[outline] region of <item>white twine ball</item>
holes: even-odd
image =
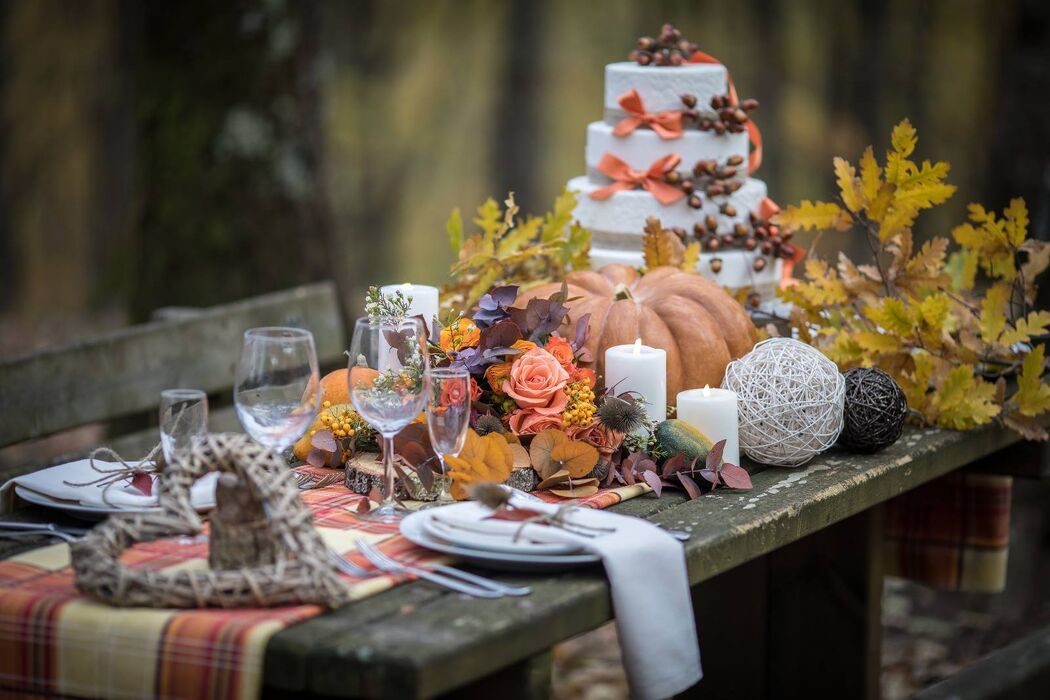
[[[739,444],[749,457],[761,463],[789,467],[800,466],[835,443],[843,427],[845,381],[835,364],[815,348],[790,338],[774,338],[756,344],[750,353],[728,365],[721,387],[734,391],[738,396]]]

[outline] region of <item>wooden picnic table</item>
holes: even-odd
[[[876,698],[878,690],[884,501],[996,452],[997,471],[1048,471],[1047,459],[1016,458],[1018,435],[1000,427],[970,433],[909,429],[898,443],[877,455],[863,456],[831,451],[800,469],[768,469],[748,463],[755,489],[745,492],[718,490],[690,503],[677,493],[636,498],[616,506],[616,511],[692,532],[686,548],[706,676],[690,694],[705,698],[820,697]],[[492,601],[469,599],[413,582],[288,628],[271,638],[263,667],[266,697],[426,698],[445,694],[487,698],[545,697],[550,667],[548,650],[555,644],[607,622],[612,616],[608,587],[599,567],[558,575],[501,577],[528,581],[535,593],[527,597]],[[158,438],[141,416],[155,415],[158,391],[171,385],[204,387],[215,398],[227,397],[243,329],[258,325],[296,325],[313,329],[322,366],[343,365],[344,325],[334,284],[320,283],[209,309],[168,311],[153,322],[0,363],[0,445],[18,444],[79,426],[99,423],[109,426],[108,443],[127,455],[143,454]],[[233,408],[219,405],[210,417],[213,431],[237,429]],[[660,605],[659,580],[637,594],[639,605]],[[0,558],[34,545],[32,541],[0,541]],[[36,460],[3,473],[3,479],[47,464]],[[19,515],[59,521],[55,513],[29,508]]]
[[[878,689],[882,571],[882,502],[1017,442],[1017,435],[999,427],[970,433],[908,429],[897,444],[874,456],[831,451],[798,470],[752,466],[753,491],[718,490],[691,502],[675,492],[641,497],[614,506],[615,511],[644,518],[693,534],[685,546],[706,675],[695,690],[698,697],[877,697]],[[607,584],[599,568],[557,575],[503,575],[504,580],[527,581],[535,589],[531,597],[488,601],[470,599],[415,582],[288,628],[270,640],[263,667],[268,695],[297,694],[369,698],[427,698],[455,691],[471,697],[542,697],[547,650],[556,643],[599,626],[613,617]],[[660,605],[658,580],[649,589],[638,591],[638,605]]]

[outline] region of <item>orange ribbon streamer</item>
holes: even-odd
[[[758,127],[753,120],[749,119],[745,125],[749,135],[749,139],[753,149],[749,155],[748,162],[748,174],[754,173],[762,163],[762,137]],[[689,63],[723,64],[717,58],[700,51],[695,51],[689,59]],[[735,86],[729,73],[726,68],[728,95],[731,101],[735,104],[739,102]]]
[[[616,182],[590,193],[590,198],[600,200],[609,199],[616,191],[630,190],[640,187],[645,189],[664,205],[670,204],[685,196],[684,192],[664,181],[663,176],[677,167],[682,159],[676,154],[670,154],[653,162],[647,171],[643,172],[634,170],[625,162],[611,153],[605,153],[596,168],[600,172]]]
[[[619,106],[629,115],[617,123],[613,130],[615,136],[624,137],[632,133],[639,127],[644,125],[649,127],[663,139],[667,140],[680,138],[683,132],[682,127],[682,113],[678,111],[669,111],[654,113],[650,113],[645,110],[641,97],[635,89],[631,89],[618,98]]]

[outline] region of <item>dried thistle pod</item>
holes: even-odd
[[[717,121],[713,123],[713,129],[717,135],[721,135],[725,134],[727,129],[725,124],[721,121]]]
[[[744,162],[744,158],[738,154],[734,154],[727,159],[726,163],[730,166],[739,166]]]
[[[693,122],[697,122],[699,118],[699,113],[694,109],[687,109],[682,111],[682,115],[683,119]]]
[[[720,207],[720,211],[724,214],[729,217],[735,217],[737,214],[737,210],[734,205],[729,203],[725,203]]]
[[[694,209],[698,209],[702,207],[702,200],[699,194],[695,194],[695,193],[688,198],[688,205]]]
[[[650,52],[644,51],[638,51],[636,57],[636,62],[640,65],[644,66],[649,65],[653,62],[653,56]]]
[[[773,245],[768,241],[766,241],[761,244],[760,248],[760,252],[764,255],[770,255],[773,251]]]
[[[681,102],[689,109],[694,109],[697,104],[697,99],[695,95],[689,94],[682,94],[680,97]]]
[[[726,165],[721,168],[717,174],[717,177],[724,179],[728,179],[734,177],[737,173],[737,167],[730,165]]]
[[[719,250],[721,243],[718,237],[712,237],[706,241],[705,245],[708,250],[713,252]]]
[[[688,195],[693,193],[695,189],[695,185],[692,181],[687,179],[683,179],[679,185],[680,189]]]
[[[753,269],[757,272],[762,271],[766,266],[766,262],[765,258],[758,257],[753,262]]]
[[[716,258],[711,259],[709,264],[710,268],[713,273],[717,274],[721,271],[723,267],[723,263],[722,259],[716,257]]]
[[[757,240],[752,237],[747,237],[744,242],[744,246],[746,250],[751,251],[755,250],[757,246]]]
[[[733,229],[734,233],[737,237],[743,237],[747,235],[749,231],[748,227],[742,223],[735,224]]]
[[[694,224],[693,229],[694,236],[698,239],[703,239],[706,233],[705,227],[702,223],[698,222]]]
[[[731,246],[735,242],[733,233],[726,233],[721,236],[722,245],[727,246]]]
[[[711,232],[716,232],[718,225],[718,221],[716,216],[710,214],[705,217],[704,224],[707,230]]]

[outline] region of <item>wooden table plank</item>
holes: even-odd
[[[556,576],[503,578],[529,581],[535,591],[529,598],[482,601],[436,591],[423,584],[411,584],[300,624],[276,635],[268,646],[264,671],[267,685],[280,689],[343,697],[432,697],[536,654],[569,637],[598,626],[612,617],[608,589],[600,570],[591,570]],[[753,492],[717,491],[690,503],[678,495],[639,498],[617,506],[616,511],[646,517],[665,526],[689,530],[693,536],[685,546],[691,582],[696,584],[795,541],[1017,441],[1017,435],[999,427],[971,433],[909,429],[896,445],[873,457],[830,452],[800,470],[767,469],[753,475]]]

